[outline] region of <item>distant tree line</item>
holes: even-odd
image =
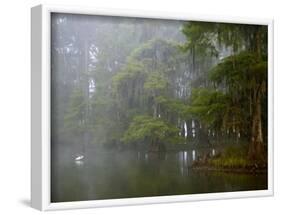
[[[108,147],[137,146],[146,145],[150,151],[165,150],[165,144],[181,143],[188,144],[195,139],[207,145],[214,140],[221,142],[227,139],[238,141],[246,140],[249,145],[249,158],[254,159],[264,159],[267,137],[267,30],[266,26],[199,22],[188,22],[144,19],[54,14],[52,18],[52,142],[59,144],[75,144],[85,148],[89,143]]]

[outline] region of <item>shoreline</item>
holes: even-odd
[[[191,168],[192,170],[201,171],[214,171],[218,172],[233,173],[250,174],[267,174],[268,171],[267,168],[254,168],[256,167],[248,168],[223,168],[215,167],[207,165],[195,165],[197,166],[192,165]]]

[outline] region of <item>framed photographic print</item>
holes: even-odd
[[[32,9],[32,192],[32,207],[43,210],[129,205],[262,196],[273,195],[273,20],[199,16],[184,14],[96,9],[40,5]]]

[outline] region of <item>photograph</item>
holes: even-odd
[[[99,15],[57,12],[50,12],[50,19],[50,203],[81,201],[204,194],[230,192],[268,190],[268,132],[269,117],[268,110],[268,25],[190,20]]]

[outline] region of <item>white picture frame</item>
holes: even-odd
[[[273,91],[273,19],[253,19],[245,18],[208,16],[184,14],[177,14],[158,12],[103,9],[94,9],[79,7],[44,5],[39,5],[31,9],[31,49],[32,53],[31,72],[31,79],[32,85],[31,90],[32,94],[31,113],[32,117],[31,154],[31,206],[42,211],[49,210],[72,209],[78,208],[101,207],[129,205],[151,204],[158,203],[182,202],[208,200],[265,196],[273,196]],[[151,197],[133,198],[106,200],[79,201],[71,202],[51,203],[50,198],[50,16],[52,12],[61,13],[72,13],[77,14],[100,15],[119,16],[149,18],[184,20],[218,22],[249,24],[260,24],[268,26],[268,124],[268,189],[257,191],[244,191],[186,195]]]

